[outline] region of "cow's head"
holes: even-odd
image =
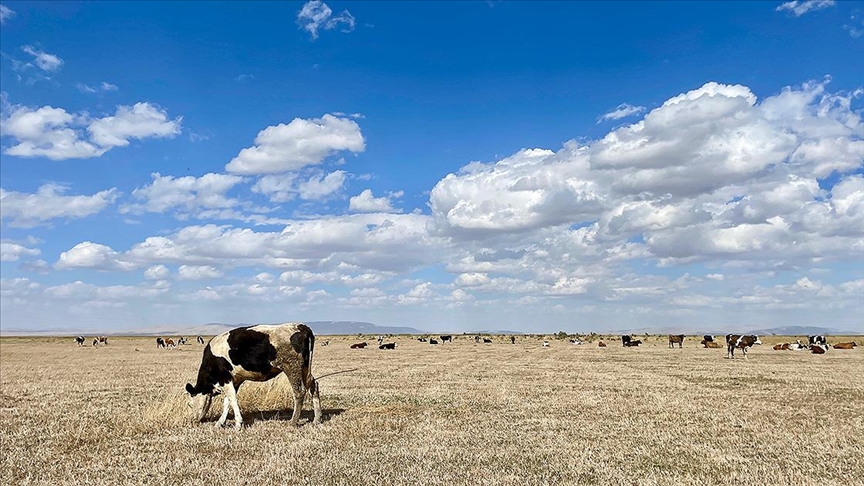
[[[753,335],[753,344],[756,345],[761,345],[762,343],[758,336],[759,335]]]
[[[209,410],[212,403],[212,397],[216,394],[214,389],[209,392],[203,392],[199,390],[191,384],[187,382],[185,389],[189,396],[187,405],[191,412],[191,421],[196,422],[201,422],[204,418]]]

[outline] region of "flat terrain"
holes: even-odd
[[[288,426],[291,402],[283,376],[266,384],[245,383],[239,398],[247,427],[240,431],[214,428],[212,415],[221,410],[221,399],[215,400],[209,423],[188,424],[183,386],[195,378],[204,346],[193,344],[170,350],[156,349],[154,338],[110,338],[109,346],[78,348],[70,338],[0,338],[0,484],[316,484],[439,484],[443,485],[508,484],[861,484],[864,479],[864,348],[813,355],[808,352],[772,351],[771,344],[796,338],[770,338],[750,352],[750,359],[726,360],[726,349],[702,349],[697,338],[688,337],[682,349],[668,350],[665,338],[650,337],[641,348],[622,348],[619,340],[608,340],[605,350],[594,343],[578,346],[552,339],[545,349],[538,338],[519,338],[515,346],[496,336],[493,344],[475,344],[471,338],[457,335],[454,344],[432,346],[398,335],[396,351],[348,349],[356,337],[318,337],[312,368],[320,381],[325,423],[312,426],[310,398],[298,429]],[[830,343],[855,338],[829,338]]]

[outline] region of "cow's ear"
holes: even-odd
[[[192,396],[193,396],[197,395],[197,391],[196,391],[194,386],[189,383],[187,383],[185,388],[187,392],[188,393]]]

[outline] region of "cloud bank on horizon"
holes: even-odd
[[[269,116],[240,118],[225,126],[199,114],[208,99],[186,101],[124,81],[59,78],[81,61],[74,53],[48,54],[25,43],[40,69],[50,73],[64,95],[39,96],[14,59],[4,60],[3,77],[17,80],[3,93],[0,216],[2,226],[0,296],[3,328],[52,327],[122,328],[214,322],[273,322],[289,320],[354,320],[438,330],[508,329],[539,332],[641,328],[695,330],[801,324],[864,331],[864,129],[861,85],[837,86],[836,76],[810,77],[760,88],[719,78],[691,85],[653,101],[641,91],[604,94],[592,113],[580,113],[582,131],[542,145],[526,134],[511,153],[482,161],[454,160],[436,151],[438,173],[414,163],[402,149],[435,150],[413,144],[388,146],[388,131],[400,131],[408,121],[386,122],[388,110],[400,110],[397,100],[383,108],[347,100],[323,88],[319,105],[295,112],[288,103]],[[313,0],[298,11],[296,45],[348,41],[318,37],[325,29],[355,30],[355,17]],[[799,15],[833,6],[833,2],[789,2],[776,9]],[[247,79],[262,84],[259,95],[270,104],[281,90],[268,91],[265,73]],[[493,124],[477,124],[468,145],[482,143]],[[522,117],[545,117],[528,104],[519,106]],[[4,25],[13,25],[21,16],[3,13]],[[223,82],[244,91],[232,74]],[[2,35],[32,37],[33,32],[6,32]],[[372,27],[351,35],[376,35]],[[330,109],[304,115],[321,104]],[[187,131],[209,135],[184,138]],[[93,97],[119,97],[103,102]]]

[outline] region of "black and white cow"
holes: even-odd
[[[631,342],[632,338],[630,335],[622,335],[621,337],[622,341],[622,345],[625,347],[627,347],[629,342]]]
[[[205,344],[204,338],[203,337],[199,335],[198,337],[197,335],[197,340],[198,344]]]
[[[178,338],[177,345],[186,345],[187,343],[187,338],[182,336]]]
[[[827,347],[827,341],[825,335],[809,335],[808,338],[808,343],[810,347],[817,345],[822,345]]]
[[[441,335],[440,338],[442,344],[446,342],[451,342],[452,344],[452,335]]]
[[[166,344],[165,340],[161,337],[157,337],[156,340],[157,348],[166,348]]]
[[[707,335],[703,335],[703,339],[700,343],[700,344],[705,345],[710,342],[714,343],[714,337],[713,335],[709,335],[705,334]]]
[[[483,343],[493,343],[493,340],[489,338],[483,338]]]
[[[734,359],[734,351],[736,348],[741,349],[746,360],[747,357],[747,350],[754,345],[760,345],[762,344],[757,335],[742,335],[726,334],[727,354],[729,359]]]
[[[379,345],[379,349],[384,350],[395,350],[396,344],[397,343],[385,343],[387,344],[383,344]]]
[[[438,343],[438,341],[433,338],[430,338],[429,340],[429,344],[432,345],[437,345]]]
[[[85,340],[86,339],[82,336],[76,336],[74,339],[77,344],[79,347],[84,346]]]
[[[312,397],[315,423],[321,423],[321,410],[318,384],[310,372],[315,339],[312,330],[303,323],[287,323],[278,325],[261,325],[237,328],[216,336],[206,345],[195,385],[187,384],[186,389],[190,396],[189,406],[194,412],[196,421],[201,421],[208,411],[214,396],[224,394],[223,412],[216,424],[218,428],[224,426],[230,408],[234,408],[235,428],[240,429],[243,421],[237,400],[237,391],[244,381],[268,381],[283,372],[291,384],[294,402],[291,424],[297,426],[307,390]]]

